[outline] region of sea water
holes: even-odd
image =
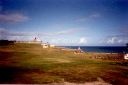
[[[100,52],[105,53],[128,53],[128,48],[125,47],[125,46],[62,46],[64,47],[74,49],[78,49],[78,47],[79,47],[85,52],[99,52],[102,53]]]

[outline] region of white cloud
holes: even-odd
[[[54,44],[57,45],[65,45],[63,46],[70,45],[74,46],[79,45],[85,45],[87,43],[87,39],[84,37],[74,39],[62,38],[53,37],[55,38],[50,37],[52,38],[48,39],[49,42]],[[45,38],[45,40],[46,40],[46,39]]]
[[[98,18],[102,16],[98,13],[95,13],[89,16],[91,18]]]
[[[51,32],[39,33],[39,35],[45,35],[50,36],[63,35],[74,33],[76,30],[74,29],[70,29],[68,30],[64,30],[53,32]]]
[[[7,39],[7,37],[8,31],[6,29],[2,28],[0,28],[0,39]]]
[[[17,13],[14,13],[10,14],[0,14],[0,22],[7,23],[11,23],[20,22],[28,20],[28,17],[22,14]]]
[[[115,37],[113,37],[111,38],[106,41],[108,44],[112,44],[116,42],[117,38]]]
[[[100,41],[100,43],[110,45],[125,45],[128,41],[128,37],[124,36],[124,38],[121,34],[121,36],[112,36]]]
[[[109,44],[116,44],[127,43],[128,41],[128,39],[127,38],[117,37],[112,37],[108,39],[107,42]]]
[[[17,40],[21,40],[19,39],[24,40],[22,39],[26,40],[25,39],[27,40],[30,39],[34,37],[37,37],[42,38],[43,35],[43,38],[51,39],[51,38],[59,36],[58,37],[61,35],[66,35],[74,33],[76,31],[74,29],[64,30],[56,32],[20,32],[12,31],[2,28],[0,28],[0,39],[10,39],[8,40],[12,39],[15,40],[13,39]],[[64,42],[68,42],[70,41],[66,41]],[[61,41],[60,39],[59,41]]]
[[[94,13],[86,16],[80,17],[74,21],[78,22],[81,22],[89,20],[91,20],[101,17],[101,14],[97,13]]]
[[[69,35],[75,32],[76,30],[74,29],[64,30],[56,32],[52,32],[48,33],[44,32],[46,33],[42,32],[18,32],[9,30],[2,28],[0,28],[0,39],[4,39],[13,40],[23,41],[24,39],[24,41],[31,40],[35,37],[39,38],[40,39],[45,42],[49,42],[56,45],[83,45],[87,43],[87,38],[85,37],[68,38],[67,34],[68,35],[69,33]],[[61,36],[59,35],[63,35],[66,37]]]
[[[87,43],[87,39],[85,37],[81,37],[79,40],[79,44],[86,44]]]

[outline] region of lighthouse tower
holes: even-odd
[[[37,38],[35,37],[33,41],[33,42],[37,42]]]
[[[36,36],[32,41],[31,43],[39,44],[40,43],[41,45],[41,42]]]

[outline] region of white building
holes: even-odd
[[[54,48],[56,46],[54,45],[50,45],[50,48]]]
[[[43,48],[49,48],[49,45],[47,43],[43,43],[41,44]]]
[[[128,53],[124,55],[124,59],[128,60]]]
[[[55,46],[56,45],[52,45],[48,43],[43,43],[41,44],[43,48],[54,48]]]

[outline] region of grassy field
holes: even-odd
[[[69,82],[80,83],[97,81],[99,78],[104,80],[106,82],[110,83],[114,85],[128,85],[128,61],[112,59],[105,59],[105,57],[115,57],[119,56],[122,57],[118,54],[106,54],[100,53],[102,54],[96,53],[90,53],[74,54],[73,51],[65,50],[60,49],[62,48],[53,48],[43,49],[40,45],[34,44],[14,44],[16,45],[0,46],[0,83],[18,83],[27,84],[29,83],[34,84],[38,84],[57,83]],[[96,59],[97,56],[102,57],[104,57],[103,59]]]

